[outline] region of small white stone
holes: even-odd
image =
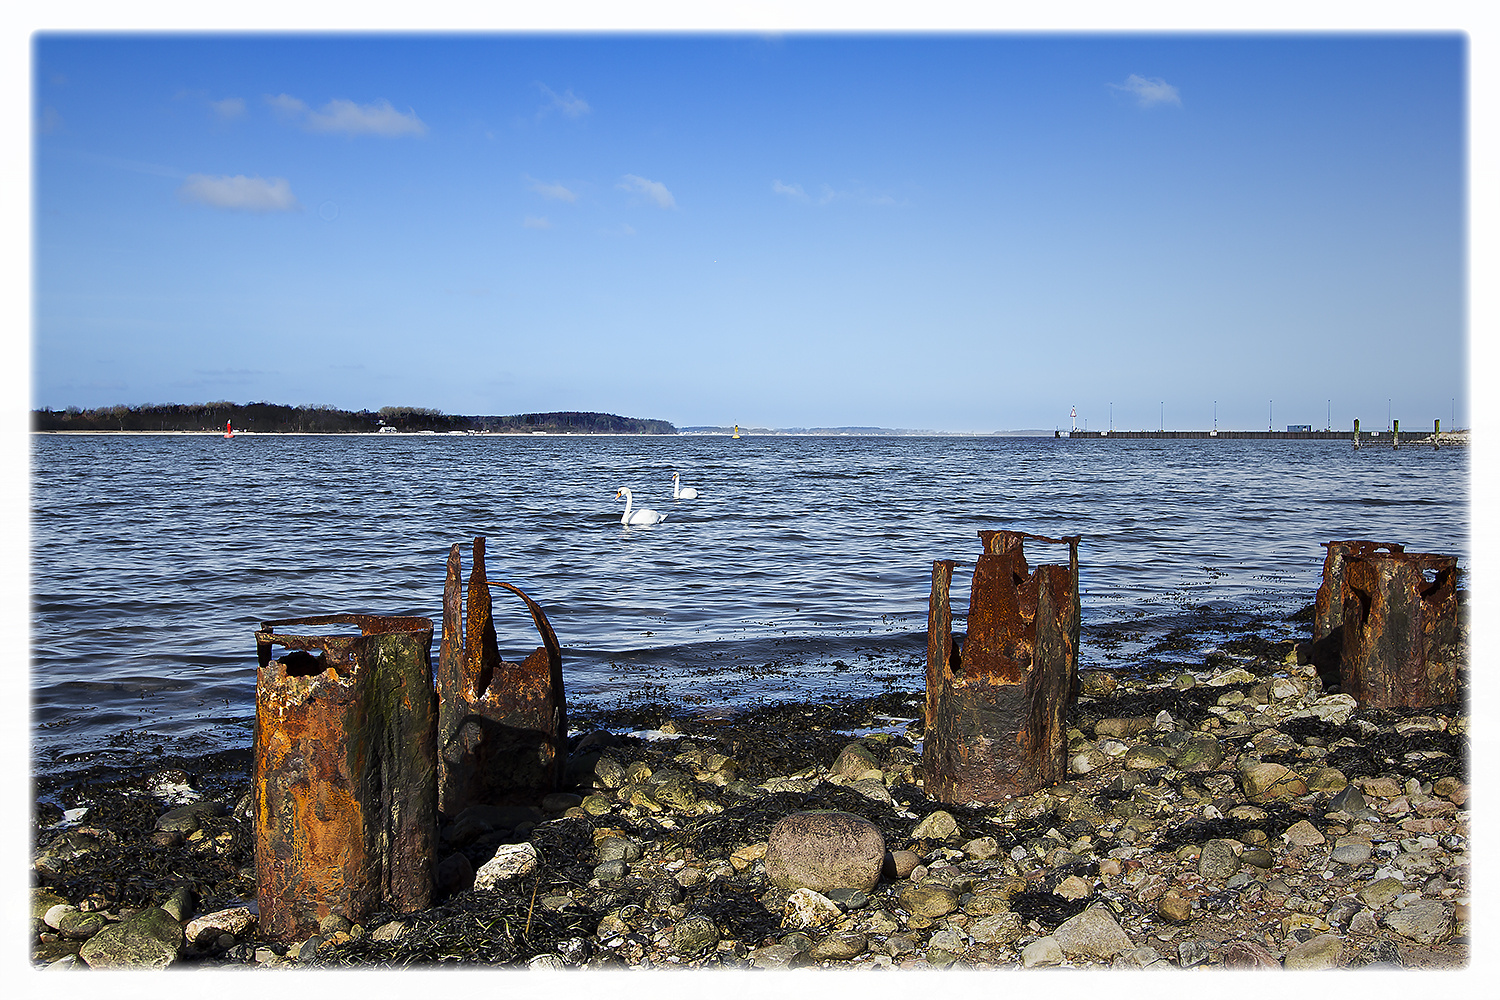
[[[497,850],[496,854],[475,872],[474,889],[479,890],[492,889],[502,881],[532,873],[538,866],[538,857],[535,847],[529,843],[501,845]]]

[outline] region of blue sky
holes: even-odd
[[[1467,425],[1467,42],[1462,34],[789,34],[36,35],[32,43],[33,406],[230,400],[367,408],[408,404],[467,414],[589,409],[695,425],[879,426],[959,431],[1067,427],[1072,406],[1091,430],[1287,426]]]

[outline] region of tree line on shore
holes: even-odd
[[[390,406],[376,410],[349,411],[322,405],[294,406],[264,402],[241,404],[224,401],[199,404],[170,404],[120,405],[90,409],[71,407],[59,411],[45,408],[32,411],[32,428],[37,431],[79,431],[198,432],[223,430],[228,423],[238,430],[262,433],[376,433],[386,428],[401,431],[531,433],[677,434],[677,429],[667,421],[627,417],[595,412],[558,412],[492,416],[451,415],[431,408]]]

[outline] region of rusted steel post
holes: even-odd
[[[1326,550],[1322,580],[1316,593],[1312,643],[1309,658],[1325,684],[1339,683],[1342,645],[1344,633],[1343,618],[1345,595],[1344,582],[1346,565],[1350,559],[1379,554],[1398,554],[1404,551],[1402,544],[1359,540],[1343,540],[1323,543]]]
[[[1341,626],[1343,619],[1343,582],[1347,561],[1352,558],[1362,558],[1382,554],[1399,554],[1405,551],[1402,544],[1360,540],[1343,540],[1323,543],[1326,550],[1322,580],[1315,597],[1314,639],[1324,639]]]
[[[1341,687],[1365,708],[1424,707],[1452,704],[1458,700],[1456,649],[1458,637],[1457,598],[1457,556],[1397,552],[1350,558],[1345,565]]]
[[[473,804],[533,804],[559,786],[565,761],[566,709],[560,645],[541,607],[514,585],[499,583],[524,601],[543,642],[519,664],[501,660],[493,620],[491,594],[484,567],[484,537],[473,542],[473,562],[467,588],[467,617],[462,606],[460,545],[450,549],[444,595],[444,621],[437,676],[439,700],[439,813],[450,818]]]
[[[258,662],[252,784],[259,925],[266,938],[293,941],[315,932],[322,917],[336,913],[357,924],[383,905],[404,913],[431,906],[437,825],[436,704],[430,659],[431,619],[350,614],[267,621],[256,634]],[[353,626],[358,635],[293,635],[276,632],[282,626],[317,629]],[[276,645],[289,651],[273,660]]]
[[[997,802],[1008,796],[1029,794],[1066,776],[1066,709],[1076,695],[1080,614],[1077,549],[1081,536],[1054,538],[1007,531],[981,531],[984,552],[975,563],[966,636],[957,641],[952,633],[949,597],[954,561],[934,561],[929,610],[926,722],[922,764],[926,792],[944,803]],[[1028,567],[1023,546],[1024,539],[1069,545],[1069,565]]]

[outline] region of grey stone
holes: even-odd
[[[1298,970],[1309,970],[1338,968],[1342,952],[1342,943],[1340,938],[1333,934],[1319,934],[1302,943],[1296,945],[1289,952],[1284,963],[1284,968]]]
[[[837,905],[816,891],[803,887],[792,892],[784,905],[782,926],[798,929],[823,927],[833,924],[841,918],[842,914]]]
[[[391,920],[381,925],[369,933],[369,941],[383,943],[397,941],[405,934],[408,929],[406,924],[399,920]]]
[[[1271,762],[1253,762],[1241,766],[1240,775],[1246,797],[1252,802],[1263,803],[1275,800],[1296,798],[1307,793],[1307,788],[1301,778],[1284,765]]]
[[[1123,761],[1124,767],[1141,770],[1150,770],[1169,765],[1171,758],[1167,751],[1160,747],[1152,746],[1138,746],[1130,749],[1125,756]]]
[[[157,820],[155,826],[155,830],[189,834],[201,828],[204,818],[212,818],[223,814],[224,808],[219,802],[208,800],[203,800],[177,807],[162,814]]]
[[[101,834],[91,829],[66,830],[53,839],[37,856],[33,864],[36,870],[45,874],[61,874],[66,862],[99,850],[104,846],[104,839]]]
[[[793,958],[797,957],[798,953],[795,949],[784,945],[778,944],[755,949],[748,956],[750,967],[760,969],[775,969],[786,968]]]
[[[1216,882],[1224,882],[1240,870],[1240,859],[1229,840],[1213,839],[1204,843],[1199,860],[1199,872],[1205,879]]]
[[[843,777],[852,781],[864,777],[867,772],[880,769],[880,765],[874,753],[864,743],[854,742],[845,746],[831,767],[831,774]]]
[[[1359,865],[1369,861],[1372,854],[1372,845],[1367,841],[1354,838],[1341,838],[1336,844],[1330,855],[1332,860],[1344,864]]]
[[[963,955],[967,947],[967,941],[963,935],[953,930],[941,930],[931,936],[926,953],[927,961],[935,967],[945,967],[951,965]]]
[[[1096,738],[1105,738],[1128,739],[1153,728],[1153,719],[1149,717],[1129,717],[1127,718],[1108,718],[1100,719],[1095,725],[1094,730]]]
[[[623,787],[627,780],[625,768],[618,758],[601,750],[590,752],[577,753],[567,762],[566,779],[571,787],[614,790]]]
[[[1213,737],[1204,735],[1192,736],[1178,747],[1171,760],[1172,766],[1184,771],[1197,773],[1213,771],[1223,762],[1223,746]]]
[[[89,939],[108,925],[108,920],[103,914],[96,912],[80,912],[75,909],[63,915],[56,925],[56,929],[66,938],[77,940]]]
[[[1311,791],[1337,792],[1349,786],[1347,778],[1338,768],[1324,767],[1313,772],[1307,779],[1307,785]]]
[[[900,904],[914,915],[931,918],[944,916],[958,908],[959,895],[950,888],[930,883],[923,884],[910,884],[902,888],[899,894]]]
[[[883,780],[878,777],[871,777],[857,780],[850,783],[847,787],[870,800],[887,804],[893,804],[893,800]]]
[[[79,952],[79,957],[92,968],[164,968],[176,963],[183,940],[182,926],[161,907],[149,907],[120,922],[104,928],[83,944]]]
[[[1329,812],[1342,811],[1354,816],[1361,816],[1368,808],[1365,798],[1357,785],[1350,783],[1331,798],[1327,808]]]
[[[768,837],[764,861],[767,876],[773,885],[785,889],[810,888],[820,893],[834,888],[849,888],[870,891],[878,882],[886,855],[884,837],[874,823],[853,814],[840,812],[802,812],[785,816],[774,825]]]
[[[1350,966],[1356,968],[1365,968],[1370,966],[1399,968],[1404,966],[1399,949],[1393,940],[1379,940],[1369,944],[1350,961]]]
[[[1181,968],[1193,967],[1213,960],[1219,951],[1219,947],[1215,942],[1200,938],[1181,941],[1178,946],[1178,963]]]
[[[893,933],[886,938],[884,945],[885,952],[893,958],[914,953],[917,949],[917,944],[911,937],[905,934]]]
[[[819,961],[830,960],[846,960],[854,958],[864,953],[869,945],[867,935],[858,931],[843,931],[831,934],[822,940],[814,943],[806,952],[809,957]]]
[[[1408,938],[1429,946],[1438,944],[1450,937],[1454,930],[1454,910],[1450,904],[1432,900],[1420,900],[1387,915],[1383,922],[1387,927]]]
[[[1107,906],[1096,904],[1061,924],[1051,935],[1069,957],[1107,959],[1134,946],[1132,942]]]
[[[1320,831],[1310,821],[1303,819],[1290,826],[1282,835],[1283,839],[1290,844],[1298,846],[1317,846],[1325,843],[1326,839]]]
[[[953,816],[944,810],[938,810],[925,817],[913,831],[911,836],[913,840],[945,840],[955,837],[958,832],[957,823]]]
[[[175,890],[168,900],[162,904],[162,908],[175,920],[181,923],[185,922],[193,916],[197,900],[197,893],[189,887],[183,886]]]
[[[226,933],[238,938],[251,929],[257,923],[257,917],[248,906],[236,906],[196,917],[188,923],[185,929],[185,938],[188,944],[199,945],[213,942],[221,935]]]
[[[1388,904],[1405,890],[1402,881],[1394,877],[1386,877],[1371,883],[1359,892],[1359,897],[1368,907],[1377,908]]]
[[[60,930],[62,920],[70,914],[75,914],[79,912],[77,907],[70,903],[60,902],[48,908],[41,916],[41,921],[49,928]]]
[[[1062,964],[1065,959],[1064,951],[1054,937],[1046,936],[1033,941],[1023,947],[1021,951],[1023,966],[1029,968]]]
[[[531,843],[501,845],[492,858],[484,863],[475,873],[474,888],[481,891],[494,888],[502,882],[531,873],[538,867],[538,853]]]
[[[713,920],[703,915],[689,915],[675,924],[672,934],[672,950],[678,954],[695,955],[716,945],[720,939],[719,929]]]
[[[627,837],[611,836],[603,839],[598,846],[598,858],[599,862],[621,861],[627,864],[640,860],[643,855],[643,848],[636,840]]]
[[[1130,949],[1117,955],[1112,962],[1112,967],[1123,968],[1145,968],[1166,965],[1165,959],[1153,948],[1148,946],[1143,946]]]
[[[690,812],[696,810],[700,800],[697,790],[697,783],[692,777],[678,773],[670,773],[658,781],[659,775],[652,777],[650,796],[663,807],[677,811]]]
[[[983,917],[970,923],[967,928],[969,934],[977,943],[1010,945],[1019,939],[1025,932],[1025,922],[1020,914],[1006,911]]]
[[[829,889],[824,895],[845,911],[849,911],[863,908],[869,904],[869,896],[864,890],[845,888]]]

